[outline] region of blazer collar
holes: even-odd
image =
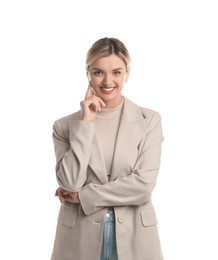
[[[122,114],[118,133],[116,142],[116,146],[114,154],[114,159],[112,165],[111,177],[109,178],[112,180],[116,179],[122,169],[124,169],[126,164],[126,156],[131,153],[133,149],[137,146],[141,139],[144,133],[146,120],[142,115],[140,108],[135,104],[126,98],[124,96],[124,102]],[[92,148],[89,164],[92,169],[103,184],[108,182],[108,178],[107,176],[103,158],[99,148],[97,137],[95,137]]]

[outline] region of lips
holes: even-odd
[[[104,91],[109,92],[113,90],[115,88],[113,87],[109,87],[111,88],[107,87],[109,88],[102,87],[101,89]]]
[[[115,88],[116,87],[102,87],[100,88],[103,94],[111,94]]]

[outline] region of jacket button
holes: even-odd
[[[118,219],[117,219],[119,223],[123,223],[124,219],[122,217],[118,217]]]

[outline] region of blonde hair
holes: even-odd
[[[126,66],[127,71],[129,70],[130,58],[129,52],[128,51],[125,45],[119,40],[115,38],[110,38],[106,37],[100,39],[93,43],[91,47],[88,51],[86,57],[86,68],[88,71],[89,66],[99,59],[105,57],[115,54],[117,56],[122,59]]]

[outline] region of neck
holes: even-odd
[[[119,105],[123,100],[123,96],[120,96],[118,99],[114,100],[104,100],[104,103],[107,105],[103,108],[107,108],[110,109],[115,107]]]

